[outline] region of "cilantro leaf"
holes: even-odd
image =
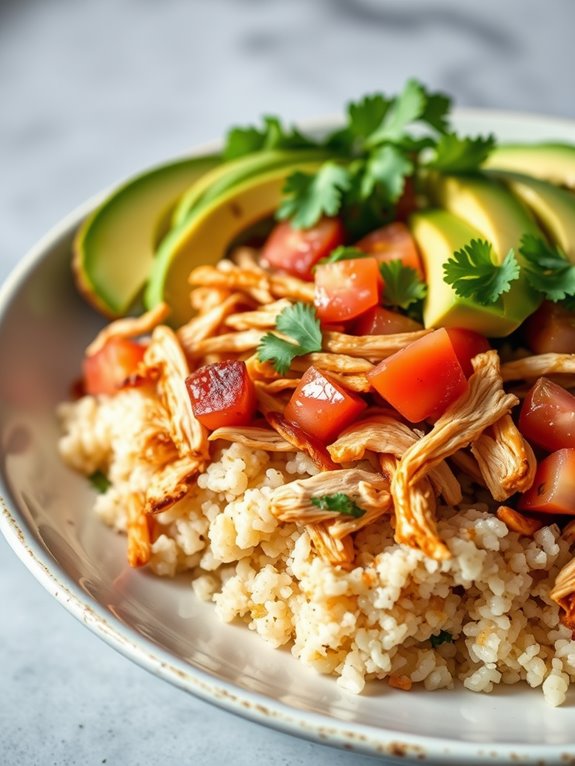
[[[355,247],[345,246],[339,246],[333,250],[329,256],[320,260],[319,263],[324,264],[336,263],[343,260],[347,260],[363,258],[367,257],[369,254]]]
[[[424,113],[426,105],[426,94],[421,84],[414,79],[410,79],[406,84],[402,92],[392,101],[379,129],[372,133],[368,141],[368,146],[375,146],[385,141],[396,141],[402,136],[408,124],[416,121]]]
[[[345,493],[340,492],[334,494],[315,497],[311,498],[311,503],[315,506],[323,510],[332,511],[358,518],[364,515],[365,511],[361,508]]]
[[[406,309],[413,304],[424,299],[427,292],[427,286],[419,277],[418,273],[413,268],[406,266],[399,260],[380,263],[380,270],[384,283],[383,299],[384,303]]]
[[[261,150],[278,149],[285,149],[310,148],[318,146],[318,142],[304,135],[295,128],[286,129],[279,119],[273,116],[264,116],[262,129],[251,126],[245,127],[236,127],[230,130],[228,134],[222,156],[224,160],[235,159]]]
[[[297,171],[287,178],[284,188],[284,198],[277,212],[277,217],[282,220],[289,218],[294,228],[308,228],[314,225],[323,215],[332,216],[337,214],[341,206],[343,193],[350,187],[351,181],[349,171],[331,160],[323,164],[315,175]]]
[[[88,478],[93,487],[101,494],[104,494],[108,490],[111,485],[111,483],[105,474],[100,470],[95,470]]]
[[[522,239],[519,251],[524,260],[523,267],[527,280],[532,287],[554,303],[575,296],[575,266],[567,260],[566,256],[559,247],[549,245],[546,241],[533,235],[525,234]]]
[[[445,94],[440,92],[430,93],[424,89],[426,100],[425,106],[421,117],[421,121],[426,123],[440,133],[446,133],[449,129],[449,123],[448,116],[452,103],[450,97]]]
[[[453,643],[453,637],[451,633],[444,630],[440,630],[439,634],[431,635],[429,640],[433,648],[436,648],[441,645],[445,643]]]
[[[443,265],[444,281],[452,287],[458,296],[471,299],[483,305],[487,305],[495,303],[503,293],[508,292],[512,281],[518,278],[520,269],[512,249],[508,252],[501,264],[493,263],[491,244],[484,240],[472,240],[468,244],[458,251]]]
[[[389,109],[391,101],[380,94],[367,95],[358,102],[351,102],[347,107],[349,127],[349,131],[355,136],[362,138],[367,138],[379,128],[385,116]]]
[[[413,171],[413,165],[400,149],[392,145],[385,145],[372,153],[366,164],[361,186],[361,195],[363,199],[369,198],[377,187],[384,200],[391,203],[397,201],[403,192],[406,177]]]
[[[475,171],[480,167],[495,146],[495,137],[491,134],[485,137],[479,136],[474,138],[470,137],[461,137],[454,133],[446,133],[438,139],[435,156],[428,164],[429,167],[446,172],[459,173]]]
[[[302,302],[298,302],[283,310],[276,319],[276,330],[293,340],[282,339],[272,332],[268,332],[262,339],[257,350],[257,357],[261,362],[271,361],[277,372],[283,375],[287,372],[295,356],[303,355],[322,350],[322,335],[319,322],[313,306]]]

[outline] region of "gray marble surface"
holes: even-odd
[[[484,0],[480,3],[463,0],[168,0],[4,0],[0,4],[0,278],[4,278],[26,250],[66,212],[97,191],[129,173],[222,134],[228,124],[252,122],[263,113],[279,113],[292,120],[339,111],[345,100],[376,89],[396,91],[408,76],[416,75],[431,87],[449,90],[460,104],[575,117],[572,44],[575,15],[574,0]],[[235,766],[303,764],[358,766],[372,759],[294,739],[232,716],[167,685],[119,656],[66,613],[31,577],[2,540],[0,546],[0,762],[3,766],[186,764],[233,762]]]

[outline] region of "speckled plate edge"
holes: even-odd
[[[155,675],[212,704],[253,721],[311,741],[403,762],[412,761],[439,764],[469,764],[504,763],[543,766],[575,764],[575,745],[539,745],[468,743],[446,739],[402,734],[387,729],[348,723],[326,715],[296,709],[262,694],[241,688],[188,664],[127,627],[100,604],[82,591],[38,541],[11,497],[11,492],[0,475],[0,529],[12,549],[31,573],[56,600],[89,629],[126,657]],[[534,114],[511,113],[479,109],[460,109],[455,112],[456,121],[477,132],[492,130],[498,134],[503,126],[509,135],[517,135],[517,140],[536,140],[539,126],[549,128],[549,139],[575,140],[575,121]],[[0,287],[0,324],[13,298],[31,271],[53,245],[77,227],[79,223],[106,195],[106,190],[84,203],[54,226],[28,253]],[[308,120],[302,127],[308,130],[325,129],[337,122],[336,118]],[[219,143],[210,143],[193,150],[194,155],[217,150]],[[522,128],[527,128],[527,135],[522,136]]]

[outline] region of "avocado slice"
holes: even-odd
[[[171,231],[162,242],[153,264],[144,298],[146,307],[150,308],[165,300],[171,307],[170,321],[175,327],[184,323],[192,316],[188,275],[195,266],[202,264],[215,264],[226,255],[229,246],[240,232],[262,219],[273,215],[281,199],[282,190],[287,176],[296,169],[305,172],[316,172],[320,162],[285,166],[248,179],[226,191],[220,197],[201,207],[179,226]]]
[[[502,144],[493,150],[484,164],[484,169],[497,169],[513,171],[526,174],[549,182],[557,185],[575,188],[575,145],[557,142],[547,142],[532,144]]]
[[[444,281],[443,266],[453,254],[471,241],[482,237],[481,233],[459,217],[445,210],[431,209],[413,214],[409,220],[409,227],[415,239],[422,259],[428,287],[427,296],[424,303],[423,316],[425,327],[461,327],[478,332],[490,337],[501,337],[510,334],[520,323],[506,312],[506,302],[510,293],[504,295],[497,303],[487,306],[482,305],[470,299],[458,296],[450,285]]]
[[[479,233],[479,237],[490,242],[496,258],[501,262],[512,248],[520,264],[521,256],[518,250],[523,234],[532,234],[539,237],[545,237],[527,207],[518,199],[499,181],[483,174],[454,176],[436,174],[429,178],[429,190],[431,197],[438,207],[442,207],[465,221]],[[542,299],[530,286],[523,273],[512,284],[510,290],[504,297],[505,314],[509,320],[517,326],[538,307]]]
[[[174,211],[172,218],[172,227],[180,226],[191,213],[197,211],[198,208],[218,198],[229,189],[256,175],[268,172],[280,167],[292,165],[296,163],[322,161],[330,158],[327,153],[318,149],[295,150],[271,150],[255,153],[233,160],[224,163],[214,168],[191,186],[181,198]]]
[[[498,171],[491,171],[491,173],[502,180],[517,198],[529,207],[549,239],[561,248],[571,262],[575,263],[575,195],[562,188],[541,180],[517,173]]]
[[[157,167],[131,179],[110,194],[104,201],[80,226],[73,243],[73,271],[79,289],[94,307],[111,318],[126,314],[135,302],[145,284],[153,262],[156,245],[167,229],[170,214],[177,199],[196,180],[219,163],[219,157],[207,155],[178,161]]]

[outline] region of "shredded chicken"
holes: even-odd
[[[253,329],[271,329],[275,328],[276,321],[279,314],[284,310],[292,305],[287,299],[281,299],[270,304],[264,305],[253,311],[244,311],[232,314],[226,318],[225,323],[228,327],[232,328],[237,331]]]
[[[496,513],[497,517],[505,523],[509,529],[522,535],[532,537],[537,531],[543,527],[543,523],[537,519],[529,517],[508,506],[500,505]]]
[[[149,562],[151,555],[151,549],[150,520],[144,509],[144,501],[141,493],[137,492],[133,492],[128,495],[125,501],[126,505],[127,519],[127,554],[128,562],[131,567],[140,567],[144,566]]]
[[[336,354],[345,354],[356,357],[363,357],[370,360],[380,360],[387,357],[430,332],[432,330],[421,330],[413,332],[383,335],[363,336],[354,336],[332,331],[324,332],[323,337],[323,350]]]
[[[563,621],[570,629],[575,630],[575,557],[570,562],[563,567],[557,576],[554,586],[550,594],[550,598],[554,601],[564,610]]]
[[[281,412],[274,411],[266,413],[266,418],[270,424],[285,440],[289,442],[300,451],[306,452],[315,464],[322,471],[328,471],[335,470],[339,468],[331,459],[329,454],[322,443],[295,424],[286,419]]]
[[[259,344],[265,333],[257,328],[240,332],[233,332],[211,337],[207,337],[197,342],[193,342],[185,347],[192,358],[201,357],[213,353],[238,353],[255,350]]]
[[[269,500],[271,512],[281,520],[286,522],[311,523],[342,519],[342,513],[320,508],[311,501],[316,497],[341,493],[345,494],[365,512],[375,510],[382,513],[390,508],[389,482],[380,475],[359,469],[354,468],[322,472],[309,478],[293,481],[274,490]]]
[[[137,317],[124,317],[116,320],[106,325],[89,345],[86,349],[86,355],[91,356],[99,352],[111,338],[134,338],[139,336],[148,334],[158,325],[166,319],[170,312],[169,306],[165,303],[160,303],[155,307]]]
[[[473,360],[474,374],[470,377],[468,391],[448,408],[435,424],[432,430],[411,446],[402,457],[393,478],[391,487],[396,517],[396,540],[422,549],[426,554],[438,559],[448,558],[450,554],[446,546],[438,537],[435,520],[431,511],[432,503],[426,488],[419,486],[419,491],[414,494],[414,489],[438,463],[473,442],[485,429],[499,420],[518,402],[517,398],[504,392],[499,367],[499,359],[496,350],[477,355]]]
[[[158,371],[159,377],[156,384],[159,397],[166,412],[166,429],[182,457],[190,454],[207,460],[209,453],[206,429],[199,423],[192,411],[190,399],[185,386],[185,381],[190,372],[186,358],[174,332],[165,325],[160,325],[154,330],[151,341],[144,358],[145,364],[152,367]]]
[[[292,444],[284,439],[275,431],[267,428],[253,427],[220,427],[212,432],[208,437],[209,441],[224,440],[222,441],[234,442],[242,444],[253,449],[259,449],[270,452],[294,452],[295,448]]]
[[[530,488],[534,480],[537,462],[531,447],[521,434],[509,414],[506,414],[478,437],[471,446],[471,451],[476,459],[483,478],[494,499],[502,502],[516,492],[523,492]]]
[[[185,456],[165,465],[155,472],[146,490],[144,509],[146,513],[154,514],[166,510],[184,497],[190,489],[196,476],[204,469],[204,461]]]
[[[575,354],[548,353],[539,355],[531,356],[521,359],[505,363],[501,365],[501,373],[503,381],[522,380],[559,373],[566,374],[570,374],[575,373]]]
[[[306,526],[306,530],[319,556],[329,563],[345,567],[350,567],[353,563],[355,553],[354,548],[353,539],[349,536],[342,539],[337,539],[330,534],[327,523],[323,522]]]
[[[328,451],[335,462],[346,463],[362,459],[366,450],[371,450],[377,453],[387,453],[399,458],[422,436],[393,416],[387,415],[376,415],[361,421],[356,425],[352,426],[344,431],[335,442],[328,447]],[[430,472],[430,478],[437,492],[443,495],[446,502],[452,506],[462,501],[461,490],[459,483],[446,463],[442,461],[432,468]]]
[[[179,341],[189,355],[192,356],[198,343],[215,334],[228,315],[240,305],[246,303],[246,299],[244,295],[240,293],[234,293],[227,296],[224,300],[202,313],[200,313],[178,329],[177,336]]]

